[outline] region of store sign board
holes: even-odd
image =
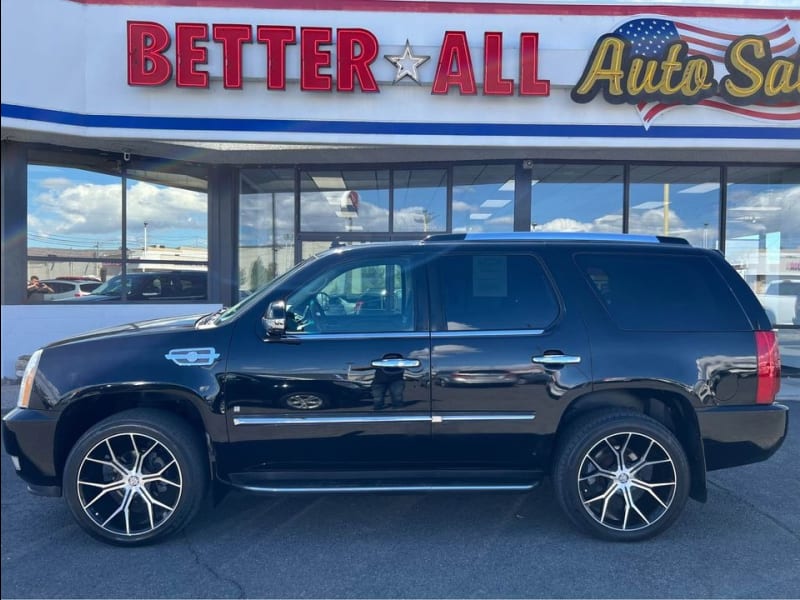
[[[172,35],[168,28],[156,22],[128,21],[127,28],[128,84],[132,86],[161,86],[173,82],[179,88],[209,88],[210,73],[202,67],[208,63],[208,42],[220,44],[223,57],[223,71],[221,75],[225,89],[239,89],[243,87],[245,48],[253,44],[262,45],[267,56],[267,67],[264,79],[267,90],[285,90],[287,83],[287,48],[298,44],[300,57],[300,90],[312,92],[351,92],[357,89],[365,93],[380,92],[380,87],[373,71],[373,65],[380,55],[378,38],[369,30],[358,28],[300,27],[263,25],[178,23]],[[490,96],[542,96],[550,95],[550,83],[538,76],[539,33],[521,32],[519,40],[519,72],[511,76],[503,76],[503,34],[499,32],[484,32],[482,95]],[[454,88],[464,95],[478,95],[475,65],[466,31],[445,31],[431,87],[431,95],[446,95]],[[394,84],[406,77],[420,84],[417,68],[428,61],[429,56],[415,55],[408,40],[402,54],[383,56],[397,68]],[[174,63],[167,54],[174,41]]]
[[[768,31],[757,34],[730,33],[659,17],[636,16],[598,38],[569,97],[576,103],[590,103],[599,97],[612,104],[632,104],[647,129],[655,118],[677,106],[698,105],[743,116],[780,122],[800,121],[800,56],[797,39],[788,21],[782,21]],[[212,77],[220,78],[225,89],[241,89],[254,51],[267,56],[262,78],[267,91],[286,91],[289,71],[294,71],[301,92],[346,92],[377,93],[386,82],[376,78],[376,67],[381,60],[380,41],[371,30],[353,27],[306,27],[220,23],[176,23],[173,29],[153,21],[127,21],[128,85],[133,86],[162,86],[171,84],[178,88],[208,88]],[[540,32],[521,32],[518,39],[505,40],[501,31],[472,32],[447,30],[433,55],[416,54],[408,39],[401,53],[381,56],[395,68],[392,85],[407,81],[423,85],[423,71],[433,97],[456,91],[463,95],[549,97],[552,83],[540,77]],[[220,72],[209,73],[209,51],[215,44],[222,57]],[[483,43],[478,57],[472,44],[480,36]],[[506,66],[512,52],[515,72]]]
[[[636,106],[646,127],[660,114],[678,105],[699,105],[742,115],[777,121],[800,120],[800,53],[797,40],[788,22],[782,22],[762,35],[738,35],[659,18],[635,18],[618,27],[611,33],[602,36],[595,44],[581,78],[571,91],[573,101],[586,104],[599,95],[612,104],[630,104]]]

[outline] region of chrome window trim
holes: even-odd
[[[513,336],[511,337],[542,335],[545,329],[527,329],[525,330],[462,330],[434,331],[430,334],[432,338],[446,338],[470,336],[473,337],[492,337]]]
[[[450,413],[452,414],[416,415],[364,415],[314,416],[283,417],[243,416],[234,417],[233,426],[292,425],[347,424],[419,422],[428,422],[439,424],[444,422],[485,421],[531,421],[535,419],[535,413],[488,413],[484,414],[468,413]]]

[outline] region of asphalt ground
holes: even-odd
[[[559,511],[549,482],[526,494],[423,494],[268,497],[232,492],[215,508],[207,508],[180,534],[154,546],[132,549],[110,547],[89,537],[75,524],[63,500],[31,496],[17,477],[5,452],[2,457],[2,598],[712,598],[797,598],[800,591],[800,486],[797,463],[800,455],[800,396],[788,397],[787,390],[800,390],[800,380],[794,380],[780,394],[790,408],[790,432],[782,448],[766,462],[709,473],[709,502],[689,502],[677,523],[656,539],[634,544],[605,543],[576,532]]]

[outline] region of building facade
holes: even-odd
[[[2,376],[14,377],[14,360],[47,342],[96,327],[229,305],[312,254],[332,245],[423,238],[441,232],[565,231],[673,235],[722,252],[760,296],[780,329],[796,330],[800,256],[800,9],[688,4],[674,5],[387,0],[232,0],[41,0],[33,4],[2,0]],[[166,270],[207,272],[207,298],[189,303],[166,285],[143,300],[37,302],[24,285],[30,276],[129,280],[128,274]]]

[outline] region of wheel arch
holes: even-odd
[[[126,410],[138,408],[148,408],[165,412],[181,418],[199,438],[206,449],[208,463],[213,470],[214,454],[207,431],[206,423],[198,406],[204,401],[190,390],[173,386],[122,386],[83,390],[78,398],[73,399],[60,416],[55,434],[53,451],[55,472],[59,478],[62,476],[68,455],[80,437],[87,431],[102,420]]]
[[[670,430],[675,435],[686,453],[691,472],[690,497],[704,503],[707,498],[706,469],[705,460],[697,417],[690,399],[679,391],[647,388],[628,388],[609,390],[595,390],[573,400],[561,416],[556,436],[555,447],[562,443],[561,437],[570,424],[578,418],[591,412],[623,408],[633,410],[652,417]]]

